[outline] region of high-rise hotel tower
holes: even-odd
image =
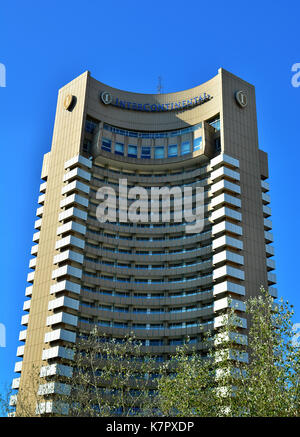
[[[72,373],[72,354],[70,350],[80,335],[96,324],[109,336],[120,338],[133,331],[136,337],[141,340],[143,349],[157,360],[163,360],[175,352],[177,345],[183,344],[187,336],[204,356],[201,340],[202,329],[218,329],[222,321],[221,313],[230,305],[235,307],[239,320],[241,333],[247,334],[247,322],[245,314],[245,299],[258,293],[261,286],[269,288],[271,294],[276,297],[273,251],[270,215],[267,154],[258,148],[255,90],[251,85],[221,68],[215,77],[192,89],[169,94],[137,94],[113,88],[93,79],[87,71],[59,90],[51,152],[44,156],[35,226],[24,308],[15,371],[19,374],[13,381],[13,389],[20,390],[32,376],[32,366],[38,369],[37,377],[42,381],[38,391],[50,397],[41,399],[40,410],[50,414],[55,406],[50,396],[56,391],[56,375],[64,375],[66,384]],[[98,191],[102,186],[113,188],[118,199],[119,180],[126,180],[128,190],[142,186],[148,194],[153,187],[204,188],[204,228],[198,232],[186,233],[187,223],[167,220],[134,222],[123,220],[100,222],[96,211],[100,203]],[[18,412],[17,391],[11,400]],[[170,207],[176,210],[176,201],[171,197]]]

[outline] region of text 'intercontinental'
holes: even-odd
[[[101,101],[106,105],[110,104],[119,108],[123,109],[127,109],[140,111],[151,112],[158,112],[178,110],[187,109],[195,106],[200,105],[212,99],[212,96],[206,93],[185,100],[174,102],[154,104],[148,103],[139,103],[122,100],[116,97],[114,97],[108,92],[105,91],[100,94]]]

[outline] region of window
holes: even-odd
[[[150,329],[163,329],[164,327],[165,326],[161,323],[157,324],[152,324],[150,325]]]
[[[163,159],[164,157],[164,147],[162,146],[157,146],[159,147],[155,147],[155,159]]]
[[[182,345],[184,344],[184,340],[182,339],[173,339],[169,341],[169,344],[172,345]]]
[[[221,146],[220,137],[219,137],[215,139],[215,148],[216,152],[220,152],[221,150]]]
[[[108,321],[105,321],[99,320],[97,324],[100,326],[105,326],[110,327],[111,325],[112,324]]]
[[[218,131],[220,130],[220,119],[215,119],[217,120],[214,120],[208,123],[212,126],[212,128],[213,126],[215,130]]]
[[[137,157],[137,146],[133,145],[128,145],[128,157],[138,158]]]
[[[83,147],[83,151],[88,152],[91,150],[92,142],[89,140],[85,139],[84,142]]]
[[[128,308],[122,307],[117,307],[117,305],[114,309],[114,311],[121,312],[127,312],[129,311]]]
[[[193,132],[202,127],[202,123],[197,124],[197,125],[186,128],[173,131],[159,132],[140,132],[130,131],[111,126],[105,123],[104,124],[103,126],[104,130],[108,131],[122,135],[135,138],[167,138],[174,137],[187,133]]]
[[[168,157],[174,157],[178,156],[177,145],[178,144],[172,144],[174,145],[169,145],[168,148]]]
[[[164,357],[160,355],[159,357],[159,355],[157,356],[152,357],[154,358],[156,362],[163,362],[164,361]]]
[[[102,140],[102,150],[104,150],[110,152],[111,152],[111,140],[104,138]]]
[[[127,328],[128,326],[128,324],[124,322],[113,322],[113,326],[119,328]]]
[[[124,155],[124,144],[122,143],[116,142],[115,145],[115,154],[122,155]]]
[[[193,327],[197,326],[197,322],[187,322],[186,325],[186,327]]]
[[[181,155],[189,154],[190,152],[190,142],[188,141],[184,141],[186,142],[182,142],[181,147]]]
[[[159,340],[153,339],[154,340],[150,340],[149,343],[150,346],[159,346],[163,345],[163,340]]]
[[[197,137],[199,138],[195,138],[194,141],[193,149],[194,151],[199,150],[202,148],[202,137]]]
[[[142,146],[141,151],[141,158],[144,159],[150,159],[151,157],[151,148],[149,147]]]
[[[96,123],[90,120],[86,120],[85,127],[85,131],[91,133],[93,133],[97,125]]]

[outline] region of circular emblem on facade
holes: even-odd
[[[72,95],[68,94],[65,98],[63,104],[65,110],[69,110],[71,108],[73,101],[74,100]]]
[[[103,103],[107,105],[111,103],[112,101],[112,97],[110,93],[106,91],[102,92],[100,96]]]
[[[248,102],[247,95],[244,91],[240,90],[236,92],[235,95],[236,100],[240,107],[244,108],[246,107]]]

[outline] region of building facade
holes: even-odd
[[[15,370],[19,375],[12,381],[16,393],[11,400],[18,414],[18,390],[26,385],[34,364],[44,382],[39,389],[49,394],[49,400],[40,402],[40,411],[49,414],[55,409],[50,394],[55,392],[56,375],[72,376],[72,348],[80,333],[88,332],[95,323],[109,336],[120,339],[132,331],[142,343],[144,349],[159,361],[169,357],[188,336],[199,352],[205,355],[201,340],[203,330],[217,330],[222,322],[222,313],[229,305],[234,306],[239,319],[241,335],[246,335],[245,299],[257,294],[261,286],[269,288],[271,294],[276,297],[273,251],[270,215],[267,155],[258,146],[255,91],[252,85],[220,68],[217,75],[200,86],[181,92],[165,94],[137,94],[112,88],[94,79],[87,71],[59,90],[51,151],[44,156],[34,235],[24,310]],[[141,221],[120,220],[101,222],[97,213],[100,201],[99,188],[108,187],[116,192],[118,214],[122,208],[118,191],[120,180],[126,180],[128,190],[138,188],[149,194],[152,188],[202,187],[204,214],[201,231],[186,233],[186,223],[173,220]],[[170,199],[171,214],[176,210],[176,200]],[[192,204],[194,210],[196,198],[193,191]],[[145,205],[151,207],[150,198]]]

